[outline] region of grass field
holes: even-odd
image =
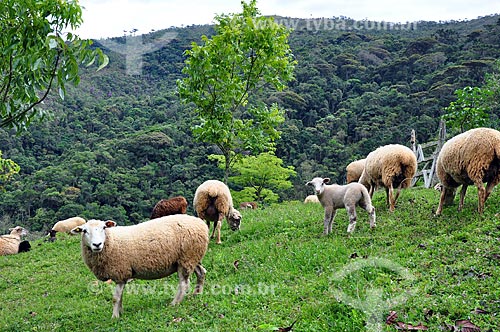
[[[358,210],[358,225],[353,235],[348,237],[346,231],[348,222],[345,211],[338,212],[332,235],[321,236],[323,211],[320,205],[288,202],[258,210],[243,211],[242,230],[232,233],[224,223],[221,246],[212,242],[203,263],[207,271],[204,294],[197,296],[187,296],[179,306],[169,306],[177,287],[177,276],[151,281],[133,280],[124,290],[124,313],[118,321],[111,319],[113,285],[98,282],[81,260],[79,237],[62,236],[57,242],[34,241],[30,252],[12,256],[0,257],[0,331],[270,331],[290,326],[294,322],[293,331],[396,331],[396,326],[385,324],[391,310],[397,313],[396,321],[428,327],[428,331],[448,331],[459,320],[468,320],[483,331],[500,331],[500,219],[494,215],[500,212],[500,196],[496,190],[486,203],[485,215],[477,215],[477,192],[470,187],[463,212],[458,213],[455,206],[444,209],[442,217],[433,216],[438,202],[438,192],[431,189],[414,188],[402,192],[395,213],[389,213],[385,205],[385,193],[379,190],[374,197],[374,204],[377,209],[377,229],[370,231],[365,211]]]

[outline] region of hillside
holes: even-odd
[[[321,236],[323,211],[319,205],[289,202],[258,210],[244,210],[241,231],[231,232],[225,222],[223,226],[223,244],[217,245],[212,241],[203,263],[207,271],[204,294],[196,297],[189,296],[177,307],[168,306],[177,288],[177,276],[151,281],[134,280],[127,285],[124,294],[124,313],[118,321],[111,320],[113,286],[96,280],[81,260],[79,238],[63,236],[53,243],[36,240],[30,253],[0,257],[0,330],[4,332],[33,331],[141,331],[164,330],[190,331],[269,331],[295,323],[293,331],[369,331],[366,326],[381,326],[377,331],[396,331],[395,325],[385,325],[391,310],[397,313],[397,322],[428,327],[430,331],[449,331],[460,320],[468,320],[483,332],[499,331],[500,293],[500,225],[498,216],[500,195],[496,190],[487,202],[484,216],[476,214],[477,192],[471,189],[466,198],[464,212],[457,213],[456,206],[445,209],[441,218],[433,215],[438,202],[438,192],[431,189],[412,188],[403,192],[395,212],[390,214],[385,206],[385,192],[375,192],[374,204],[377,209],[377,228],[370,232],[366,213],[359,211],[358,227],[350,238],[346,235],[347,216],[345,211],[339,211],[332,233],[328,237]]]
[[[84,68],[81,85],[69,90],[63,103],[54,96],[46,105],[55,111],[53,118],[43,123],[30,127],[30,131],[19,136],[7,131],[0,131],[3,156],[15,160],[21,167],[21,172],[0,197],[0,231],[20,223],[34,231],[47,230],[54,221],[76,215],[87,217],[111,218],[123,224],[139,222],[147,218],[154,203],[160,199],[181,194],[191,202],[197,185],[210,178],[221,178],[221,171],[206,156],[217,151],[214,147],[194,142],[190,130],[192,120],[190,107],[180,106],[175,83],[180,76],[184,60],[183,52],[201,39],[202,34],[212,34],[211,26],[192,26],[184,28],[172,28],[142,36],[96,41],[110,56],[110,65],[99,73]],[[479,86],[483,83],[484,74],[495,70],[494,61],[500,57],[500,15],[493,15],[463,22],[418,22],[414,25],[394,28],[372,26],[370,22],[352,27],[353,22],[346,18],[307,20],[277,17],[280,22],[296,26],[289,41],[298,63],[295,73],[296,79],[285,92],[264,91],[254,97],[269,103],[276,102],[286,110],[286,120],[282,127],[282,137],[277,145],[276,155],[297,171],[293,189],[279,192],[281,200],[301,199],[309,193],[304,183],[317,175],[343,182],[346,165],[353,160],[363,157],[379,145],[397,143],[408,145],[411,129],[416,129],[418,142],[425,142],[435,137],[442,110],[454,99],[453,91],[466,85]],[[124,47],[137,42],[143,47],[154,45],[156,51],[148,52],[134,65],[138,72],[131,73],[130,55]],[[498,128],[500,110],[491,110],[491,127]]]

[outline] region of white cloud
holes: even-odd
[[[474,1],[464,0],[381,0],[376,1],[364,0],[290,0],[262,0],[256,3],[262,14],[304,18],[331,17],[345,16],[359,20],[365,19],[377,21],[410,22],[421,20],[430,20],[434,21],[471,19],[482,16],[498,13],[500,6],[500,0],[478,0]],[[123,35],[126,30],[138,29],[139,34],[175,26],[185,26],[193,24],[208,24],[212,22],[215,15],[225,13],[236,13],[241,11],[240,0],[140,0],[80,0],[80,4],[84,7],[83,17],[84,22],[78,32],[83,38],[98,38]]]

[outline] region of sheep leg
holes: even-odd
[[[479,214],[482,214],[484,210],[484,206],[486,198],[486,190],[483,185],[482,182],[478,182],[480,183],[476,183],[476,185],[478,189],[478,210]]]
[[[395,208],[395,200],[393,192],[393,187],[391,183],[386,189],[388,202],[389,202],[389,208],[390,212],[394,212]]]
[[[221,230],[222,222],[225,216],[221,213],[219,213],[219,217],[217,222],[216,223],[216,228],[215,226],[214,229],[215,232],[215,227],[217,230],[217,244],[221,244],[222,243],[221,238]]]
[[[325,207],[324,224],[324,230],[323,234],[325,235],[329,235],[327,234],[331,233],[333,221],[335,217],[336,213],[336,209],[335,209],[332,207]]]
[[[198,294],[202,293],[203,289],[204,280],[206,272],[206,269],[200,264],[198,264],[195,268],[194,272],[195,272],[197,278],[197,282],[196,286],[194,290],[194,294]]]
[[[346,209],[349,216],[349,224],[347,230],[347,231],[350,235],[354,230],[356,225],[357,220],[357,216],[356,212],[355,205],[353,206],[346,206]]]
[[[183,267],[179,264],[178,270],[179,284],[177,293],[175,297],[171,303],[171,305],[175,305],[181,302],[183,299],[189,288],[189,277],[190,273]]]
[[[458,211],[461,211],[463,207],[464,203],[464,200],[466,193],[468,185],[467,184],[463,184],[461,190],[460,195],[460,199],[458,209]],[[479,196],[479,192],[478,190],[478,194]],[[481,186],[482,188],[482,185]]]
[[[122,283],[117,283],[116,286],[113,296],[113,311],[112,318],[119,318],[120,314],[123,313],[122,298],[123,291],[126,285],[126,282],[120,282]]]

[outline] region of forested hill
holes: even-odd
[[[184,28],[173,28],[135,37],[130,36],[96,42],[110,57],[110,66],[99,72],[84,68],[81,85],[69,90],[63,103],[54,96],[46,105],[54,110],[54,118],[32,127],[20,137],[9,131],[0,131],[1,147],[4,158],[11,158],[21,166],[21,172],[0,196],[0,229],[19,223],[33,230],[47,229],[55,220],[77,215],[86,217],[114,219],[120,223],[136,223],[148,217],[157,199],[183,194],[191,204],[195,188],[207,178],[222,178],[222,173],[206,155],[217,152],[213,147],[194,142],[190,134],[191,116],[188,108],[180,104],[174,88],[184,63],[183,52],[205,35],[213,33],[212,26],[191,26]],[[296,79],[285,92],[264,91],[256,97],[270,103],[276,102],[287,110],[276,155],[297,171],[294,190],[279,193],[282,200],[303,199],[308,192],[304,183],[315,175],[328,176],[339,182],[343,181],[345,167],[350,161],[363,157],[377,146],[390,143],[409,144],[410,130],[415,129],[420,143],[434,138],[443,108],[454,99],[454,89],[482,85],[484,74],[495,70],[494,61],[500,57],[500,15],[493,15],[464,22],[420,22],[395,26],[374,22],[357,22],[344,18],[305,20],[277,17],[278,22],[294,28],[289,41],[298,63],[295,73]],[[492,110],[491,127],[499,127],[498,110]],[[128,48],[132,44],[139,48],[139,56]]]

